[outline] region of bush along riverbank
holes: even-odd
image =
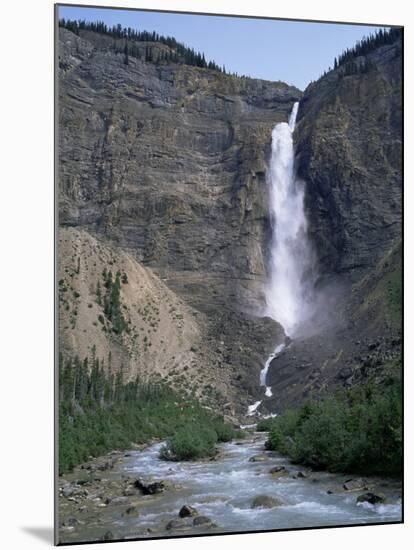
[[[167,445],[161,450],[162,457],[174,460],[190,460],[213,456],[216,451],[216,443],[243,436],[239,431],[224,422],[223,418],[202,407],[197,401],[174,391],[163,382],[143,382],[139,378],[125,383],[122,369],[115,374],[94,356],[81,361],[78,357],[66,359],[60,358],[59,367],[59,470],[61,474],[69,471],[92,456],[96,457],[114,449],[124,449],[134,443],[145,443],[155,439],[167,438]]]
[[[380,382],[374,379],[361,386],[339,391],[333,395],[320,400],[311,400],[298,408],[289,410],[272,419],[264,420],[258,424],[258,430],[269,432],[266,448],[286,454],[292,461],[319,469],[324,469],[334,472],[342,472],[399,476],[402,470],[402,390],[400,377],[401,361],[395,361],[389,365],[389,376]]]

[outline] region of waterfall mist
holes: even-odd
[[[269,280],[265,291],[266,297],[267,315],[280,323],[288,336],[295,335],[312,314],[312,298],[314,282],[313,255],[307,232],[307,222],[304,207],[304,184],[295,177],[293,135],[299,103],[295,102],[288,123],[283,122],[276,125],[272,132],[272,145],[270,163],[267,175],[269,194],[269,209],[272,231],[269,268]]]

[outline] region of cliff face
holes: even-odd
[[[295,133],[297,171],[306,184],[306,206],[310,235],[318,261],[320,297],[314,324],[323,326],[315,333],[296,340],[272,363],[268,378],[275,397],[268,402],[269,409],[280,409],[311,395],[317,395],[340,385],[352,385],[371,375],[381,378],[386,372],[386,364],[401,354],[401,330],[402,272],[401,268],[402,164],[402,88],[401,41],[380,47],[354,60],[351,71],[343,66],[331,71],[307,88],[301,101]]]
[[[158,66],[131,58],[126,66],[122,57],[93,47],[90,43],[61,28],[60,133],[60,152],[61,224],[83,227],[133,252],[139,260],[153,268],[185,292],[185,279],[189,276],[189,298],[193,299],[201,280],[204,296],[206,279],[216,278],[217,293],[233,294],[236,300],[252,291],[252,299],[257,298],[254,280],[264,275],[265,267],[262,245],[267,226],[265,159],[271,128],[279,121],[286,120],[293,104],[302,94],[286,84],[236,78],[216,72],[182,65]]]
[[[306,199],[312,239],[317,249],[321,273],[328,274],[346,272],[357,277],[365,268],[371,268],[401,235],[402,147],[402,70],[401,41],[381,47],[355,60],[354,74],[346,74],[345,66],[341,66],[307,88],[301,103],[296,134],[298,174],[306,180]]]
[[[274,411],[340,384],[351,384],[363,377],[363,368],[379,367],[400,352],[401,250],[398,243],[401,236],[401,44],[384,46],[357,60],[358,69],[346,75],[343,66],[310,85],[304,93],[283,83],[233,77],[216,71],[177,64],[155,64],[113,53],[106,38],[91,32],[72,33],[60,28],[59,65],[59,204],[62,251],[70,255],[70,265],[60,261],[62,285],[70,290],[60,308],[61,342],[64,353],[91,352],[92,342],[98,342],[97,355],[110,355],[114,368],[124,367],[129,374],[157,374],[182,387],[195,390],[198,397],[239,417],[253,400],[264,397],[257,384],[262,363],[285,336],[279,324],[260,316],[270,234],[265,177],[273,126],[287,119],[295,101],[301,100],[295,135],[298,173],[305,181],[309,230],[318,260],[321,289],[328,282],[331,286],[324,298],[324,315],[331,309],[329,328],[293,342],[272,364],[268,377],[274,396],[263,405]],[[116,333],[102,306],[96,303],[96,286],[104,269],[116,271],[120,264],[132,283],[121,286],[120,297],[131,332]],[[149,302],[156,313],[142,313]],[[156,321],[163,310],[164,328]],[[81,309],[80,302],[93,304]]]
[[[266,200],[265,163],[272,128],[278,121],[287,120],[294,101],[301,97],[300,91],[283,83],[237,78],[214,71],[182,65],[157,65],[132,58],[125,64],[123,55],[109,52],[98,34],[85,33],[79,37],[64,29],[60,29],[60,114],[59,146],[60,226],[82,228],[107,245],[124,250],[143,266],[147,266],[178,296],[206,317],[202,331],[210,343],[211,358],[197,359],[207,365],[213,362],[234,373],[232,384],[253,394],[258,392],[257,383],[263,362],[282,332],[277,323],[252,317],[262,305],[262,284],[265,274],[265,244],[268,228]]]

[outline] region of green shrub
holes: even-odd
[[[198,402],[171,389],[166,383],[158,382],[144,383],[138,379],[124,384],[122,369],[115,374],[109,370],[93,355],[92,359],[60,359],[59,384],[60,395],[59,402],[59,469],[61,473],[71,470],[75,466],[87,460],[90,455],[98,456],[114,449],[126,448],[132,443],[144,443],[156,438],[160,439],[169,438],[174,453],[181,460],[213,455],[217,441],[228,441],[232,434],[237,437],[237,432],[230,426],[226,425],[222,419],[203,407]]]
[[[215,454],[216,450],[215,446],[218,440],[216,432],[210,426],[195,426],[190,424],[179,429],[173,436],[168,439],[167,443],[162,449],[160,453],[162,458],[176,460],[192,460],[212,456]]]
[[[297,409],[288,411],[274,419],[266,445],[268,449],[288,454],[294,462],[305,464],[315,468],[356,473],[395,475],[401,474],[402,448],[402,405],[401,384],[398,376],[387,380],[387,384],[369,383],[363,386],[341,391],[334,395],[317,402],[309,402]]]
[[[256,430],[256,431],[261,432],[269,432],[275,424],[275,418],[268,418],[266,419],[261,420],[257,423]]]
[[[212,423],[212,427],[216,433],[218,442],[228,442],[235,438],[236,431],[231,425],[226,423],[221,419],[217,419]]]

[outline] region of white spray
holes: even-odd
[[[269,208],[272,231],[269,272],[269,281],[266,290],[267,315],[282,324],[287,336],[293,336],[301,324],[308,318],[311,311],[311,300],[310,293],[313,285],[311,248],[307,236],[307,222],[304,207],[304,183],[297,179],[294,170],[294,158],[293,135],[299,103],[295,102],[288,123],[278,123],[272,131],[272,150],[269,169],[267,175],[269,191]]]
[[[267,315],[281,324],[289,337],[293,336],[312,313],[312,299],[311,294],[313,286],[312,267],[312,253],[307,234],[307,223],[304,207],[304,184],[296,178],[294,167],[294,158],[293,135],[299,103],[295,102],[288,123],[283,122],[276,125],[272,132],[272,149],[269,169],[267,173],[267,180],[269,191],[269,209],[272,231],[269,270],[269,280],[266,290]],[[260,374],[260,384],[265,387],[265,396],[272,397],[272,390],[266,383],[267,372],[272,361],[285,348],[285,344],[279,344],[267,360]],[[256,414],[261,400],[248,408],[248,415]]]

